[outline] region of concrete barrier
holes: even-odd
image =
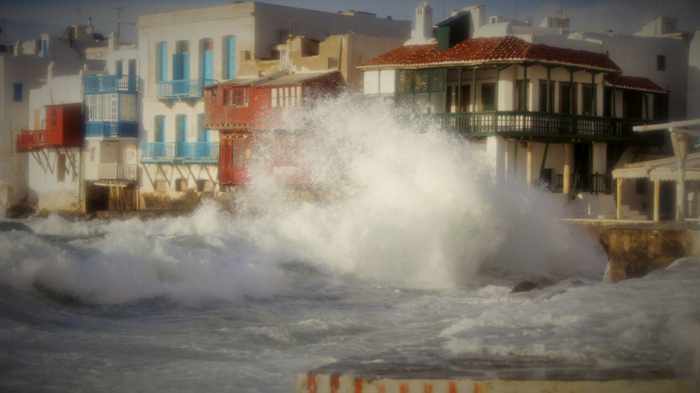
[[[609,380],[602,381],[580,380],[478,380],[457,378],[441,379],[421,379],[365,378],[348,374],[337,374],[309,373],[298,376],[295,391],[297,393],[696,393],[696,385],[692,380],[674,379]]]

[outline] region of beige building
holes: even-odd
[[[253,2],[238,2],[233,4],[141,16],[138,21],[139,63],[143,73],[143,92],[141,122],[140,190],[145,197],[152,196],[175,198],[189,191],[218,191],[218,131],[204,128],[204,103],[202,99],[203,88],[216,82],[256,77],[268,70],[284,68],[286,60],[296,57],[302,68],[332,68],[346,63],[341,55],[352,56],[357,63],[363,60],[352,47],[364,36],[405,39],[411,23],[354,11],[332,13]],[[344,73],[357,85],[357,78],[348,62]],[[349,37],[329,38],[335,35],[350,32],[358,38],[357,42]],[[288,42],[290,36],[305,37],[296,41]],[[283,54],[287,45],[290,50]]]

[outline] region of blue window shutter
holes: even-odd
[[[165,122],[164,116],[160,115],[158,115],[155,119],[155,142],[164,142],[164,120]]]
[[[168,68],[167,63],[167,42],[158,42],[157,55],[158,79],[159,82],[167,80],[167,72]]]
[[[177,142],[182,142],[186,141],[186,136],[187,128],[186,119],[187,121],[186,115],[177,115],[176,120],[177,118],[177,133],[176,137]]]
[[[175,80],[181,80],[183,75],[182,65],[182,61],[181,57],[179,53],[176,53],[172,55],[173,71],[172,79]]]
[[[214,79],[213,60],[213,52],[210,50],[206,50],[203,56],[202,73],[202,77],[205,81]]]
[[[236,74],[236,36],[230,36],[226,38],[226,58],[225,79],[234,79]]]
[[[189,53],[186,52],[181,54],[182,74],[182,79],[185,80],[189,80],[190,78],[190,64]]]

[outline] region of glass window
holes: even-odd
[[[15,82],[17,83],[13,83],[13,100],[16,102],[22,102],[23,98],[23,84],[19,82]]]
[[[571,112],[572,107],[571,92],[571,84],[566,82],[560,82],[559,97],[559,112],[567,114]]]
[[[555,81],[550,81],[549,86],[549,97],[547,94],[547,88],[548,82],[545,80],[540,80],[539,87],[540,85],[539,94],[539,110],[542,112],[552,112],[554,96]]]
[[[495,92],[495,83],[483,83],[481,86],[481,97],[482,111],[496,111]]]
[[[420,70],[415,72],[414,85],[414,89],[415,93],[424,93],[429,91],[429,81],[430,75],[428,70]]]
[[[413,71],[407,70],[398,70],[398,92],[403,94],[407,93],[411,93],[413,90]]]
[[[585,84],[587,85],[583,85],[582,97],[583,101],[583,110],[582,114],[588,116],[595,116],[595,86],[590,84]]]
[[[248,96],[246,88],[236,88],[231,90],[232,97],[231,100],[231,105],[236,106],[248,106]]]
[[[657,55],[657,70],[660,71],[665,71],[666,69],[666,57],[663,55]]]
[[[527,98],[527,92],[528,80],[516,80],[515,89],[514,99],[515,99],[514,107],[516,111],[528,111]]]

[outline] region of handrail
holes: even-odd
[[[174,80],[158,82],[158,97],[164,99],[191,98],[201,98],[203,94],[203,88],[216,82],[210,79],[196,79],[194,80]]]
[[[218,162],[219,154],[219,144],[211,142],[147,142],[142,144],[141,149],[141,157],[142,161],[180,161],[213,163]]]
[[[138,89],[138,83],[136,78],[130,78],[129,76],[109,75],[99,74],[101,75],[88,75],[84,77],[84,90],[86,94],[104,93],[123,92],[136,92]]]
[[[608,139],[635,138],[632,127],[642,121],[626,119],[554,113],[538,112],[501,111],[497,112],[474,112],[433,114],[444,129],[451,130],[467,136],[476,136],[494,134],[507,134],[540,137],[579,137],[595,139],[600,138]]]

